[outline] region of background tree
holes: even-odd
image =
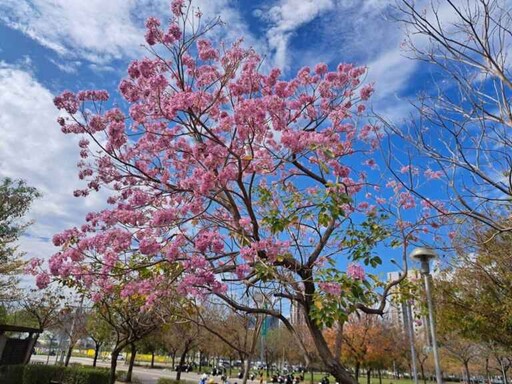
[[[163,349],[162,333],[166,330],[163,328],[156,330],[150,334],[145,337],[137,343],[138,349],[141,353],[147,353],[151,354],[151,360],[150,367],[154,369],[155,354]]]
[[[23,220],[33,200],[40,196],[36,189],[27,185],[23,180],[13,180],[9,178],[5,178],[0,183],[0,302],[11,300],[17,298],[17,294],[13,289],[16,285],[20,275],[21,267],[25,264],[22,259],[23,253],[19,252],[16,242],[25,229],[30,223]]]
[[[437,316],[441,335],[445,334],[446,347],[452,355],[456,355],[463,364],[467,377],[469,368],[469,361],[481,353],[475,346],[490,351],[489,355],[498,363],[501,374],[506,381],[507,359],[503,356],[510,356],[510,346],[512,341],[509,336],[511,326],[509,313],[511,309],[512,277],[510,264],[512,260],[509,251],[512,238],[508,231],[497,234],[486,226],[478,222],[461,228],[459,235],[453,240],[457,255],[453,264],[435,279],[435,292],[437,307]]]
[[[511,326],[509,314],[512,307],[510,296],[512,292],[512,282],[511,257],[509,251],[512,238],[508,232],[504,232],[487,240],[491,230],[481,226],[474,225],[466,230],[470,232],[466,237],[462,233],[455,243],[457,251],[457,259],[452,267],[448,269],[436,279],[435,287],[441,325],[441,330],[445,329],[449,331],[456,330],[462,337],[475,342],[501,346],[508,349],[512,341],[508,337]]]
[[[172,369],[175,369],[176,365],[176,357],[177,357],[182,344],[181,340],[181,336],[176,328],[170,324],[166,324],[164,327],[165,331],[162,335],[163,346],[166,351],[170,354],[171,359]]]
[[[112,334],[112,328],[100,315],[97,311],[97,307],[92,307],[94,308],[87,313],[86,326],[86,332],[87,336],[93,340],[95,346],[94,350],[93,367],[96,367],[97,361],[101,347],[107,344],[111,340]]]
[[[183,320],[178,320],[173,322],[170,326],[174,329],[173,333],[179,335],[180,335],[180,350],[179,348],[180,357],[178,365],[176,371],[176,380],[180,382],[181,376],[181,372],[183,371],[187,358],[189,354],[196,346],[199,340],[200,330],[199,326],[195,323],[191,321]]]
[[[57,318],[56,328],[66,337],[67,343],[65,352],[64,366],[68,366],[70,361],[73,349],[76,344],[79,340],[87,335],[87,330],[86,326],[87,322],[87,316],[83,308],[83,302],[84,298],[81,298],[80,303],[73,305],[70,303],[61,309]]]
[[[28,326],[33,326],[43,330],[47,330],[57,326],[61,310],[67,306],[65,297],[59,293],[53,288],[50,287],[43,290],[30,290],[21,301],[21,306],[23,313],[19,313],[19,322]]]
[[[253,315],[231,309],[224,304],[215,303],[209,306],[205,306],[203,302],[201,306],[196,306],[194,311],[187,318],[196,325],[203,328],[218,338],[230,348],[236,352],[242,364],[242,383],[246,383],[250,373],[251,362],[255,355],[260,339],[260,335],[263,319],[262,315]]]
[[[469,2],[433,1],[426,6],[407,0],[400,0],[398,5],[397,16],[409,32],[404,47],[412,57],[421,61],[426,71],[431,70],[431,79],[435,84],[414,103],[417,112],[406,128],[387,123],[394,136],[390,138],[390,146],[397,145],[391,153],[400,154],[390,160],[390,169],[397,169],[398,164],[405,166],[403,173],[394,172],[404,188],[423,199],[425,205],[436,209],[439,216],[454,215],[460,220],[479,221],[493,230],[489,235],[511,230],[510,222],[502,221],[500,217],[509,215],[512,192],[511,156],[509,150],[511,143],[509,131],[512,126],[512,118],[510,104],[512,85],[509,69],[511,65],[508,49],[511,43],[512,18],[508,3],[498,0],[478,0]],[[424,178],[437,179],[441,192],[434,197],[424,187]]]
[[[112,329],[113,348],[111,353],[110,380],[111,384],[115,384],[115,374],[119,355],[123,349],[140,340],[154,331],[164,323],[161,313],[158,313],[158,308],[147,309],[142,311],[141,308],[145,303],[144,299],[136,295],[128,297],[102,296],[103,297],[94,304],[98,314]],[[131,377],[127,374],[127,380],[131,381]],[[118,287],[118,291],[122,288]],[[133,370],[133,362],[131,366]]]
[[[370,362],[370,352],[372,348],[371,343],[373,338],[377,333],[375,328],[377,323],[375,317],[364,315],[353,315],[344,326],[343,333],[343,338],[342,359],[354,367],[356,380],[359,381],[360,367],[368,367]]]

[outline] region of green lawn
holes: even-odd
[[[382,378],[382,384],[413,384],[413,380],[407,379],[401,379],[399,380],[386,378]],[[365,384],[367,383],[366,378],[366,376],[364,376],[359,378],[359,383],[361,384]],[[379,379],[377,378],[373,378],[372,376],[371,380],[371,384],[379,384]]]
[[[413,384],[413,380],[407,379],[402,379],[398,380],[389,378],[382,377],[382,384]],[[313,375],[313,384],[319,384],[323,377],[325,377],[325,373],[319,372],[315,372]],[[359,378],[359,384],[367,384],[366,374],[361,374]],[[308,372],[306,372],[304,378],[304,383],[309,384],[311,380],[311,374]],[[378,377],[372,377],[370,383],[371,384],[380,384]],[[336,382],[335,378],[331,375],[329,375],[329,384],[335,384]],[[238,371],[233,370],[233,376],[235,376]],[[256,377],[258,377],[256,371],[255,373]],[[264,379],[268,382],[267,378]]]

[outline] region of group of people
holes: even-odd
[[[298,384],[304,380],[304,376],[302,374],[298,375],[288,374],[284,375],[278,374],[274,374],[271,378],[270,382],[276,384]],[[205,373],[200,377],[199,384],[216,384],[215,380],[213,376],[221,375],[220,380],[222,384],[237,384],[236,382],[230,383],[227,376],[225,370],[219,369],[213,369],[211,378]],[[264,384],[264,376],[262,372],[258,376],[259,384]],[[248,378],[252,381],[256,380],[256,375],[252,372]],[[326,382],[323,381],[319,384],[329,384],[328,378],[324,378],[328,381]],[[243,375],[239,375],[240,380]]]
[[[297,376],[292,374],[282,375],[276,375],[276,374],[272,376],[272,380],[271,381],[272,383],[285,384],[298,384],[304,380],[304,378],[302,374],[298,375]]]
[[[221,375],[220,379],[222,383],[223,384],[229,384],[228,381],[227,375],[225,371],[221,369],[215,369],[214,367],[214,371],[213,369],[210,379],[209,376],[205,373],[203,373],[199,381],[199,384],[214,384],[215,382],[214,376],[219,375]],[[236,384],[236,381],[235,383],[232,384]]]

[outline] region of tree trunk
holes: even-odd
[[[131,382],[132,378],[133,367],[134,367],[136,356],[137,351],[135,343],[131,343],[133,344],[130,344],[130,359],[128,364],[127,379],[128,379],[127,382]]]
[[[244,371],[242,380],[242,384],[246,384],[250,373],[250,365],[251,357],[248,357],[245,361],[243,367],[244,367]]]
[[[93,363],[93,367],[96,367],[98,355],[99,355],[99,351],[101,346],[101,344],[97,343],[95,345],[95,351]]]
[[[358,361],[355,366],[355,380],[358,384],[359,378],[360,368],[360,364]]]
[[[191,343],[187,342],[184,347],[185,348],[180,358],[180,359],[176,375],[176,381],[180,381],[181,377],[182,366],[185,364],[185,361],[189,350],[190,344]]]
[[[176,366],[175,363],[176,356],[176,352],[173,352],[171,356],[172,360],[172,369],[170,370],[174,370]]]
[[[120,352],[122,348],[112,350],[111,358],[110,377],[109,384],[115,384],[116,374],[117,360]]]
[[[156,351],[152,351],[151,354],[152,355],[151,359],[151,363],[150,367],[153,368],[154,368],[155,352]]]
[[[427,384],[427,381],[424,370],[424,365],[421,361],[420,364],[420,370],[422,379],[424,384]]]
[[[306,323],[316,348],[321,359],[327,369],[335,378],[337,383],[342,384],[357,384],[357,379],[355,380],[341,363],[331,352],[323,335],[321,330],[313,319],[309,315],[309,308],[312,303],[306,302],[304,307]],[[311,301],[314,293],[314,287],[309,284],[305,284],[306,292],[306,298],[307,296]]]
[[[502,374],[503,384],[508,384],[508,380],[504,363],[503,364],[503,359],[499,358],[500,359],[497,359],[500,365],[500,367]]]
[[[240,370],[241,368],[240,376],[242,377],[239,377],[240,379],[244,377],[245,371],[245,358],[242,356],[240,356],[241,366]]]
[[[489,359],[490,358],[486,357],[485,362],[485,370],[486,374],[487,384],[491,384],[491,379],[489,367]]]
[[[367,370],[367,384],[371,384],[371,370],[369,367]]]
[[[337,325],[336,336],[334,349],[335,357],[336,360],[340,361],[343,337],[343,328],[344,324],[345,323],[340,320],[338,320]]]
[[[469,367],[469,363],[466,359],[466,361],[463,361],[464,369],[466,377],[467,383],[469,384],[471,383]]]
[[[67,351],[66,355],[65,362],[64,366],[66,367],[70,364],[69,363],[71,356],[73,348],[73,344],[70,344],[70,345]]]
[[[378,368],[378,372],[379,384],[382,384],[382,379],[381,368]]]
[[[132,380],[132,376],[133,368],[135,360],[136,354],[136,347],[135,343],[131,343],[130,348],[131,346],[131,352],[129,365],[126,377],[126,382],[131,382]]]

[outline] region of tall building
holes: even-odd
[[[304,312],[303,308],[296,303],[292,302],[290,308],[290,323],[293,325],[305,325],[306,321]]]
[[[430,337],[428,330],[428,318],[422,312],[417,300],[406,300],[400,291],[400,287],[395,285],[389,293],[384,320],[389,324],[396,327],[408,336],[409,321],[412,323],[414,334],[416,340],[425,340],[429,345],[431,344]],[[420,272],[416,270],[410,270],[407,278],[413,281],[422,279]],[[387,274],[387,281],[390,282],[398,279],[403,272],[391,272]]]

